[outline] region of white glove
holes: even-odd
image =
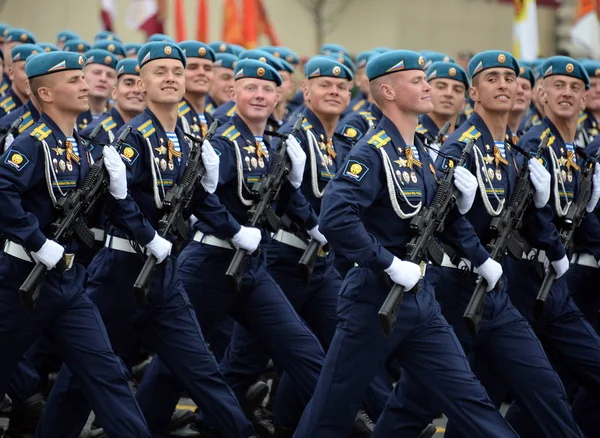
[[[553,268],[556,274],[556,279],[557,279],[564,275],[568,270],[570,266],[569,260],[568,259],[566,255],[564,257],[559,260],[551,262]]]
[[[327,240],[325,236],[319,231],[319,229],[318,225],[312,229],[308,230],[308,234],[309,234],[311,238],[319,242],[322,246],[326,244],[327,244]]]
[[[105,146],[102,151],[104,159],[104,166],[108,172],[110,181],[109,186],[109,191],[115,199],[125,199],[127,196],[127,182],[125,165],[117,151],[111,146]]]
[[[596,162],[594,169],[594,173],[592,177],[592,193],[587,205],[586,206],[586,210],[589,214],[595,209],[597,204],[600,199],[600,166]]]
[[[456,203],[459,212],[464,215],[469,211],[473,204],[477,190],[478,185],[475,176],[468,170],[463,167],[457,167],[454,172],[454,177],[453,182],[460,194],[457,198]]]
[[[241,248],[247,250],[251,255],[258,247],[262,238],[260,230],[256,228],[242,226],[239,232],[234,235],[232,240],[234,244],[237,248]]]
[[[385,271],[390,277],[393,282],[402,286],[407,290],[412,289],[417,283],[421,277],[421,271],[420,266],[414,263],[400,260],[400,259],[394,256],[393,262]]]
[[[171,252],[172,247],[172,243],[158,235],[158,233],[156,233],[154,238],[145,246],[150,252],[153,256],[157,258],[157,263],[159,264],[163,262]]]
[[[551,178],[550,174],[538,160],[532,157],[529,161],[530,179],[535,191],[533,199],[534,199],[534,204],[536,208],[543,208],[548,203],[550,196],[550,192]]]
[[[64,248],[56,242],[48,239],[37,252],[31,252],[32,256],[36,262],[40,262],[44,264],[48,270],[53,269],[63,256],[64,252]]]
[[[189,219],[188,222],[188,224],[190,228],[191,229],[199,219],[194,215],[192,214]]]
[[[288,175],[288,178],[293,187],[297,189],[301,186],[306,160],[306,154],[294,136],[289,135],[285,141],[287,146],[287,153],[290,158],[292,165],[292,167]]]
[[[202,146],[202,150],[201,154],[204,167],[205,167],[206,171],[201,180],[201,184],[208,193],[214,193],[218,185],[219,177],[219,168],[220,160],[209,141],[205,140]]]
[[[489,257],[484,263],[477,268],[480,275],[486,280],[487,284],[486,292],[490,292],[496,285],[498,281],[501,277],[503,272],[502,266],[497,262]]]

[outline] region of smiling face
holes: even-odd
[[[147,102],[151,102],[161,104],[171,104],[180,102],[185,92],[185,77],[183,64],[180,60],[174,59],[158,59],[149,62],[141,68],[138,84],[141,91],[146,94]]]
[[[93,63],[84,67],[83,72],[84,72],[86,81],[90,87],[89,96],[101,99],[109,99],[116,85],[117,77],[116,72],[113,68],[101,64]]]
[[[514,70],[506,68],[492,68],[483,71],[476,76],[470,89],[470,95],[474,102],[480,105],[488,112],[510,112],[513,107],[517,92],[517,76]]]
[[[600,112],[600,77],[591,76],[590,79],[590,87],[587,93],[587,97],[586,106],[590,111],[596,112]]]
[[[146,107],[144,97],[137,86],[138,76],[130,74],[123,74],[118,79],[117,86],[114,91],[112,96],[115,101],[115,106],[121,111],[128,113],[142,113]]]
[[[218,67],[215,70],[213,82],[210,88],[210,95],[218,107],[231,99],[231,93],[235,82],[232,68]]]
[[[584,108],[586,100],[586,92],[583,80],[567,76],[557,75],[544,78],[541,90],[541,98],[545,105],[546,115],[552,120],[560,119],[567,120],[577,120],[580,111]]]
[[[84,79],[84,75],[82,71],[78,70],[64,71],[32,79],[30,83],[39,103],[41,104],[43,109],[50,105],[58,112],[70,114],[76,116],[89,109],[88,100],[88,85]]]
[[[9,71],[9,76],[12,82],[12,87],[14,87],[19,94],[23,96],[27,96],[27,76],[25,70],[26,61],[18,61],[13,63]]]
[[[213,61],[205,59],[189,57],[187,61],[187,66],[185,70],[186,86],[186,92],[194,94],[199,94],[206,95],[209,91],[215,75],[214,76]]]
[[[318,77],[306,81],[303,90],[305,103],[313,112],[324,115],[337,116],[341,115],[348,105],[351,97],[350,90],[350,84],[347,79],[327,77]]]
[[[237,107],[237,111],[243,119],[251,122],[260,123],[265,122],[274,110],[279,98],[279,94],[275,83],[267,80],[252,78],[244,78],[235,81],[233,94],[233,98]]]
[[[431,93],[431,97],[434,107],[434,113],[439,114],[442,118],[452,117],[458,114],[464,106],[465,100],[465,94],[466,88],[463,82],[452,79],[440,78],[431,80],[430,84],[432,88]]]
[[[517,80],[517,92],[515,102],[512,111],[515,112],[523,112],[529,109],[532,100],[533,90],[531,86],[531,82],[527,79],[519,77]]]

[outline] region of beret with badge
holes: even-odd
[[[582,66],[586,71],[590,79],[594,77],[600,77],[600,61],[590,60],[586,60],[579,63],[582,65]]]
[[[215,57],[216,59],[214,63],[214,67],[220,67],[234,70],[236,64],[238,60],[238,57],[229,53],[216,53]]]
[[[117,73],[117,77],[119,77],[126,74],[139,76],[140,69],[137,63],[136,59],[127,58],[119,61],[116,66]]]
[[[420,52],[425,58],[425,70],[428,70],[433,63],[440,62],[449,62],[454,63],[455,61],[453,58],[446,54],[438,52],[432,51],[422,51]]]
[[[159,33],[157,33],[152,35],[148,38],[148,42],[161,42],[176,43],[176,41],[171,37],[165,34]]]
[[[5,37],[8,32],[10,28],[10,27],[8,24],[4,23],[0,23],[0,42],[4,42],[5,41]]]
[[[40,43],[38,45],[46,52],[50,52],[57,51],[61,50],[55,45],[50,43]]]
[[[5,31],[5,43],[14,42],[36,44],[36,40],[33,34],[29,31],[25,29],[17,28],[9,28],[8,31]]]
[[[263,46],[254,50],[258,50],[262,52],[266,52],[274,58],[277,64],[276,69],[281,72],[283,71],[291,73],[294,73],[294,67],[285,58],[286,53],[287,53],[285,48],[281,48],[269,46]],[[240,59],[248,57],[252,59],[257,59],[250,56],[245,55],[252,50],[245,50],[238,55]],[[274,63],[268,62],[272,65]],[[289,58],[293,60],[293,57]]]
[[[518,76],[520,71],[519,64],[511,53],[503,51],[492,50],[478,53],[470,60],[468,66],[468,72],[470,77],[472,78],[485,70],[495,68],[508,68],[514,71]]]
[[[519,77],[523,78],[529,81],[531,85],[532,89],[535,85],[536,78],[530,66],[526,65],[523,64],[523,62],[519,62]]]
[[[91,45],[88,43],[82,40],[69,40],[64,44],[63,49],[64,51],[80,53],[82,54],[85,53],[91,49]]]
[[[55,52],[45,52],[33,55],[27,59],[25,69],[26,74],[29,79],[59,72],[73,70],[81,70],[85,63],[85,57],[77,53],[61,51]]]
[[[104,65],[116,70],[118,59],[114,54],[108,51],[100,49],[92,49],[85,53],[86,61],[85,66],[93,64],[97,64]]]
[[[105,30],[104,30],[97,32],[94,38],[94,41],[108,40],[122,43],[121,39],[113,32]]]
[[[137,57],[137,54],[142,46],[142,44],[138,43],[128,43],[123,45],[127,56],[136,55]]]
[[[271,46],[262,47],[262,49],[271,53],[276,57],[286,61],[293,66],[297,66],[300,62],[300,58],[295,52],[290,49],[286,47],[279,46],[275,47]]]
[[[25,44],[17,45],[11,49],[11,56],[12,62],[26,61],[29,56],[41,53],[44,53],[44,49],[38,45],[25,43]]]
[[[92,45],[92,49],[101,49],[106,50],[118,56],[126,57],[126,51],[124,45],[118,41],[110,40],[101,40],[96,42]]]
[[[541,70],[543,73],[543,78],[545,78],[556,75],[572,77],[583,81],[586,89],[588,89],[590,85],[590,79],[587,72],[581,64],[572,58],[564,56],[555,56],[545,60],[542,66]]]
[[[236,51],[230,44],[222,41],[215,41],[208,44],[213,49],[216,54],[221,53],[228,53],[237,56]]]
[[[57,41],[61,43],[63,43],[69,40],[74,39],[81,39],[81,37],[77,34],[71,31],[67,30],[61,30],[57,35]]]
[[[333,54],[335,53],[330,53],[323,56],[329,57],[338,61],[338,62],[343,64],[348,68],[354,73],[356,71],[356,67],[354,63],[348,55],[341,53]]]
[[[149,42],[142,46],[138,53],[138,64],[141,68],[149,62],[160,59],[175,59],[181,61],[184,67],[187,65],[186,61],[186,57],[182,49],[176,44],[165,42]]]
[[[425,59],[420,53],[407,50],[392,50],[370,58],[366,67],[366,73],[369,80],[371,80],[390,74],[402,71],[417,70],[424,71]]]
[[[254,59],[245,59],[237,62],[234,71],[234,77],[236,81],[241,79],[248,78],[260,79],[274,82],[277,86],[281,86],[282,80],[277,70],[268,64]]]
[[[327,44],[323,44],[320,50],[320,54],[327,55],[336,55],[340,54],[344,55],[349,58],[351,56],[349,51],[344,47],[340,45],[336,44],[332,44],[326,43]]]
[[[213,62],[216,60],[215,53],[212,48],[208,45],[198,41],[190,40],[188,41],[183,41],[178,44],[183,51],[187,58],[194,58],[207,59]]]
[[[379,53],[375,51],[369,50],[371,51],[365,51],[358,54],[356,59],[357,61],[357,68],[365,68],[369,59],[374,56],[378,55]]]
[[[263,50],[256,49],[252,49],[243,51],[239,56],[239,60],[248,59],[252,59],[260,61],[268,64],[279,72],[284,70],[280,59],[269,53]]]
[[[429,82],[435,79],[452,79],[460,82],[464,84],[466,88],[469,88],[470,84],[469,78],[465,70],[458,64],[451,62],[435,62],[428,67],[427,74],[427,81]]]
[[[305,75],[308,80],[320,77],[327,77],[340,78],[349,80],[353,80],[354,76],[351,70],[344,64],[331,57],[327,56],[317,55],[308,60],[305,66]]]

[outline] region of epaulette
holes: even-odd
[[[0,102],[0,108],[6,113],[8,113],[17,106],[13,99],[12,96],[10,96]]]
[[[229,117],[233,116],[237,110],[237,106],[235,105],[225,114]]]
[[[420,134],[424,134],[428,132],[428,131],[421,122],[416,128],[416,132]]]
[[[365,99],[362,99],[356,103],[352,108],[353,113],[354,112],[357,111],[366,103]]]
[[[371,121],[376,121],[376,119],[370,111],[362,111],[364,112],[359,112],[359,114],[364,120],[368,122]]]
[[[468,103],[467,103],[464,110],[464,114],[468,117],[472,114],[474,110],[472,105]]]
[[[466,144],[471,139],[475,140],[479,139],[480,136],[481,138],[481,133],[477,130],[475,126],[471,126],[468,130],[463,133],[459,139],[459,141]]]
[[[548,142],[548,147],[552,145],[553,144],[555,140],[555,136],[551,134],[551,129],[548,127],[542,132],[539,138],[541,140],[545,139],[546,136],[551,135]]]
[[[178,105],[178,117],[182,117],[186,114],[191,110],[190,106],[185,101],[181,101]]]
[[[0,85],[0,96],[3,96],[8,88],[9,86],[8,82],[2,82]]]
[[[116,128],[117,125],[111,115],[104,120],[101,122],[100,122],[103,128],[106,132],[108,132],[115,128]]]
[[[148,138],[151,135],[156,131],[155,127],[154,127],[151,119],[150,119],[136,129],[143,135],[144,138]]]
[[[531,119],[531,124],[532,126],[536,126],[542,123],[540,118],[536,113]]]
[[[583,112],[579,115],[578,120],[578,125],[582,124],[588,117],[588,114],[585,112]]]
[[[307,119],[303,119],[302,128],[306,131],[307,131],[313,127],[308,121]]]
[[[211,115],[214,113],[215,109],[214,105],[211,103],[210,103],[205,106],[205,112]]]
[[[236,140],[241,134],[240,133],[235,126],[236,125],[233,125],[230,127],[222,133],[222,137],[224,137],[229,140],[232,141]]]
[[[43,123],[42,123],[34,129],[32,131],[29,135],[35,138],[39,141],[41,141],[47,138],[52,132],[50,128],[48,127]]]
[[[20,134],[24,131],[34,123],[34,120],[31,114],[31,111],[26,112],[28,113],[23,114],[23,118],[21,124],[18,129]]]
[[[385,145],[391,141],[391,139],[384,130],[382,130],[372,136],[371,137],[368,141],[368,144],[375,146],[376,148],[380,148]]]

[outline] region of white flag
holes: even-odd
[[[577,0],[577,9],[575,22],[571,30],[571,42],[575,45],[586,50],[591,58],[600,59],[600,24],[597,12],[597,0]]]
[[[536,0],[514,0],[515,10],[513,30],[513,54],[517,59],[526,60],[536,60],[539,56],[539,48]]]

